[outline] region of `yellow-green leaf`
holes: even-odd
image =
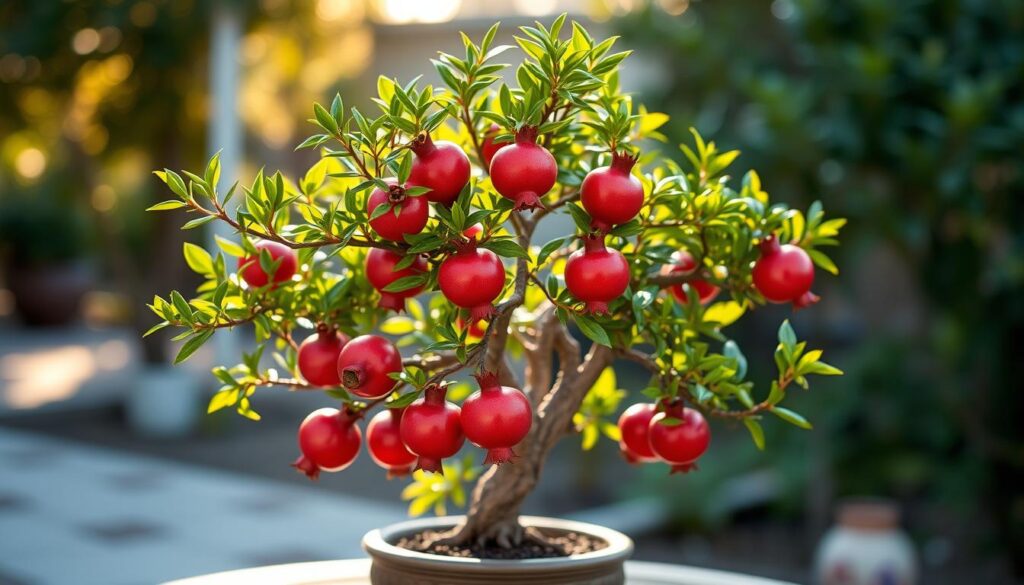
[[[726,301],[712,304],[704,311],[703,317],[705,322],[717,322],[722,327],[728,326],[738,320],[744,313],[745,307],[734,301]]]

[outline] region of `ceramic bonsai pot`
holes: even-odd
[[[443,556],[413,551],[394,545],[402,538],[426,530],[443,530],[453,527],[463,519],[460,515],[402,522],[369,532],[363,539],[362,545],[372,559],[371,578],[372,585],[405,585],[412,583],[423,585],[476,585],[504,583],[539,585],[620,585],[625,582],[624,564],[633,551],[633,544],[630,538],[619,532],[592,524],[540,517],[523,516],[520,520],[524,526],[535,528],[548,535],[556,535],[571,532],[581,533],[607,542],[608,546],[596,551],[560,558],[517,560],[494,560]]]

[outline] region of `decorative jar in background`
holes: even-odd
[[[818,546],[815,564],[815,584],[820,585],[915,585],[917,581],[917,567],[913,547],[908,537],[899,528],[899,511],[895,504],[880,500],[858,500],[847,502],[839,507],[836,525],[827,532]]]

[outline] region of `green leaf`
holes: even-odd
[[[809,430],[813,428],[811,424],[807,419],[795,412],[781,407],[775,407],[769,410],[771,412],[780,418],[798,427]]]
[[[219,248],[226,254],[233,257],[244,257],[246,254],[243,248],[239,245],[218,235],[215,235],[215,240]]]
[[[753,419],[748,418],[743,420],[744,424],[750,433],[755,445],[758,449],[763,451],[765,448],[765,439],[763,430],[759,422]]]
[[[819,361],[807,365],[802,373],[804,374],[827,375],[843,375],[843,371],[829,364]]]
[[[584,233],[589,233],[591,230],[591,218],[583,208],[574,203],[566,204],[566,208],[569,212],[577,228]]]
[[[156,332],[170,325],[168,321],[162,321],[149,329],[143,334],[143,338],[147,337]]]
[[[611,347],[610,339],[604,328],[593,319],[589,317],[579,314],[575,314],[575,320],[581,331],[590,339],[599,344]]]
[[[208,404],[207,411],[207,415],[227,407],[234,406],[237,402],[241,393],[239,388],[229,388],[218,392],[212,396]]]
[[[373,209],[369,218],[370,221],[374,220],[395,209],[400,213],[402,208],[401,206],[396,205],[386,202],[382,202]]]
[[[563,246],[567,238],[563,237],[561,238],[557,238],[546,243],[541,249],[537,258],[536,264],[539,266],[544,264],[544,263],[553,252]]]
[[[175,358],[174,363],[179,364],[187,359],[207,341],[213,335],[214,329],[207,329],[186,340]]]
[[[212,275],[214,272],[212,258],[210,254],[203,248],[189,242],[185,242],[183,248],[184,255],[186,262],[191,269],[195,272],[202,275]]]
[[[495,239],[485,243],[481,246],[490,250],[501,256],[512,258],[522,258],[529,259],[529,253],[525,250],[514,241],[510,239]]]
[[[797,340],[794,330],[787,319],[781,324],[778,333],[779,342],[790,351],[795,347]]]
[[[419,274],[400,278],[394,281],[384,288],[382,292],[401,292],[418,287],[419,286],[425,285],[428,280],[428,275],[424,274]]]
[[[407,406],[416,400],[419,396],[419,391],[413,391],[402,395],[395,399],[385,403],[386,408],[402,408]]]
[[[216,219],[217,216],[209,215],[194,219],[188,222],[181,227],[181,230],[187,230],[196,228],[206,224]]]
[[[737,364],[736,379],[741,380],[745,378],[748,365],[747,360],[737,344],[732,339],[725,342],[723,349],[723,355],[735,360]]]
[[[178,313],[180,318],[191,324],[193,321],[193,311],[191,307],[181,294],[177,291],[171,291],[170,295],[172,304]]]
[[[188,207],[185,202],[178,200],[167,200],[149,207],[144,211],[157,211],[179,209],[177,208]]]
[[[818,266],[834,275],[838,275],[839,269],[831,259],[823,253],[817,250],[811,249],[807,249],[806,251],[814,263]]]
[[[314,103],[314,114],[319,125],[332,134],[338,134],[339,130],[337,122],[333,116],[324,108],[318,103]]]

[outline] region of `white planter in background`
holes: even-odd
[[[818,547],[815,565],[815,584],[820,585],[915,585],[917,581],[917,569],[914,550],[911,541],[899,528],[899,513],[894,505],[880,501],[860,501],[846,504],[840,507],[837,524],[826,533]]]
[[[141,370],[137,382],[126,397],[126,413],[129,425],[139,435],[157,438],[179,438],[189,435],[195,428],[202,413],[202,389],[197,380],[195,373],[184,367],[175,368],[169,365],[151,365]]]

